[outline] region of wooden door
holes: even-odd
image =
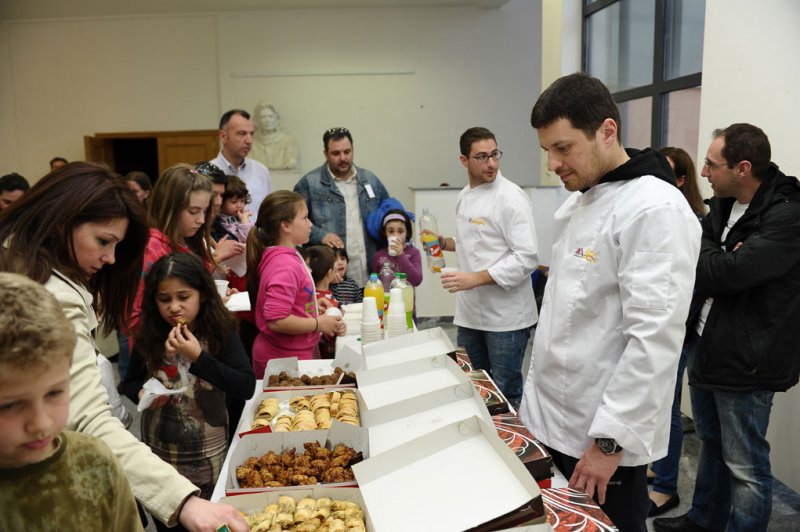
[[[218,154],[218,134],[214,130],[213,134],[197,135],[169,135],[165,134],[158,137],[158,151],[159,173],[163,172],[167,168],[178,163],[185,163],[194,164],[201,161],[207,161],[215,158]]]

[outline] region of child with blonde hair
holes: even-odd
[[[142,526],[128,481],[119,463],[108,446],[95,437],[65,430],[69,413],[70,365],[77,340],[76,331],[51,293],[41,285],[21,275],[2,272],[0,276],[0,508],[0,530],[99,530],[142,531]]]

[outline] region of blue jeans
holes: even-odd
[[[653,491],[669,495],[678,494],[679,460],[682,452],[683,432],[683,427],[680,407],[681,403],[683,376],[688,364],[689,368],[699,346],[700,338],[695,331],[687,331],[685,342],[680,355],[676,385],[672,407],[669,439],[667,456],[653,463],[651,468],[656,475],[652,485]]]
[[[487,371],[498,387],[515,409],[519,406],[522,397],[523,387],[522,365],[527,344],[530,337],[532,327],[517,330],[497,332],[477,330],[459,326],[457,332],[457,344],[465,349],[474,368]]]
[[[692,506],[688,514],[689,518],[696,523],[712,530],[745,531],[752,532],[766,530],[771,512],[773,479],[771,473],[769,457],[770,446],[766,439],[774,392],[762,391],[739,393],[716,391],[691,387],[691,396],[696,433],[701,441],[701,447]]]

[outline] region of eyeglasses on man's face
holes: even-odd
[[[330,136],[346,135],[350,133],[348,129],[343,127],[340,127],[336,128],[327,129],[326,134]]]
[[[718,163],[715,164],[706,157],[704,160],[704,166],[710,170],[716,168],[727,165],[727,163],[726,162]]]
[[[474,156],[469,157],[477,160],[482,163],[486,163],[490,158],[496,161],[501,160],[503,153],[499,150],[495,150],[490,153],[479,153]]]

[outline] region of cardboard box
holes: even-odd
[[[544,446],[527,429],[516,415],[510,414],[492,415],[492,420],[499,436],[519,458],[537,482],[541,488],[550,487],[550,480],[553,475],[553,465],[552,458],[547,452]]]
[[[315,441],[331,450],[338,444],[344,444],[363,454],[364,460],[369,457],[369,441],[367,429],[352,426],[334,421],[330,429],[325,431],[313,431],[270,433],[255,434],[247,438],[240,439],[231,450],[225,489],[226,495],[304,488],[308,486],[294,486],[247,488],[241,488],[236,477],[236,468],[244,463],[249,457],[259,457],[271,451],[278,454],[295,449],[298,455],[303,452],[305,443]],[[329,486],[355,486],[355,481],[349,482],[325,484]]]
[[[374,456],[454,422],[476,416],[491,425],[492,419],[482,399],[470,382],[465,382],[460,385],[434,391],[372,410],[368,410],[362,413],[362,421],[369,429],[370,455]]]
[[[388,366],[356,372],[359,385],[359,391],[367,409],[375,409],[429,392],[444,388],[449,388],[469,381],[468,376],[458,368],[457,364],[446,355],[430,356]]]
[[[474,370],[466,373],[484,400],[491,415],[510,413],[511,409],[509,402],[485,370]]]
[[[298,501],[306,497],[317,499],[327,497],[333,500],[346,500],[354,502],[360,506],[364,515],[367,532],[377,532],[371,522],[369,513],[359,489],[352,487],[343,487],[335,488],[318,486],[311,488],[299,488],[291,490],[266,492],[254,494],[223,497],[219,502],[230,505],[248,515],[262,512],[268,504],[277,503],[279,496],[289,496]]]
[[[294,389],[293,391],[276,391],[262,392],[256,395],[246,405],[242,413],[239,424],[237,428],[237,432],[240,437],[244,437],[248,435],[271,432],[271,428],[267,427],[256,429],[252,429],[252,424],[256,414],[262,401],[268,397],[276,397],[281,405],[281,410],[288,409],[289,401],[293,398],[299,396],[312,396],[319,393],[337,391],[349,391],[355,393],[359,409],[359,416],[366,408],[357,389],[349,388],[330,387],[321,389],[305,390]]]
[[[463,371],[467,372],[474,371],[475,369],[470,360],[464,348],[458,347],[456,350],[456,361],[459,366]]]
[[[584,532],[615,532],[617,529],[608,517],[587,493],[570,488],[559,488],[542,490],[542,496],[545,503],[547,522],[557,531]]]
[[[545,514],[538,486],[516,456],[498,437],[494,427],[475,416],[447,425],[352,466],[374,528],[382,532],[433,531],[437,532],[460,531],[479,526],[492,526],[490,522],[514,511],[519,522],[506,522],[493,528],[509,527],[519,523],[545,522]]]
[[[452,353],[451,357],[455,357],[455,348],[443,329],[437,327],[383,340],[362,346],[366,369],[372,369],[414,360]]]
[[[263,384],[263,390],[268,391],[291,390],[310,390],[327,387],[356,387],[356,381],[345,373],[354,371],[351,362],[339,359],[329,360],[298,360],[296,356],[269,360],[265,369]],[[311,377],[333,374],[336,367],[340,367],[343,371],[340,383],[297,386],[269,386],[269,377],[285,372],[292,378],[298,378],[303,375]]]

